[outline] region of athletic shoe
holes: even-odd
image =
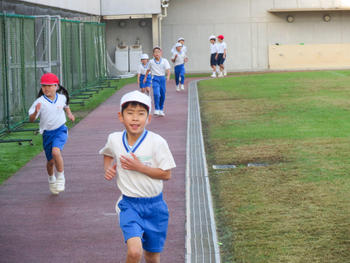
[[[223,77],[223,73],[221,71],[218,76],[219,78],[222,77]]]
[[[185,89],[183,84],[181,84],[181,90],[184,90]]]
[[[56,180],[53,182],[52,183],[49,179],[49,189],[51,193],[55,195],[59,194],[59,192],[57,190]]]
[[[56,180],[56,188],[58,192],[63,192],[65,189],[65,178],[63,177],[58,177]]]
[[[212,78],[216,78],[216,73],[214,71],[211,76]]]
[[[227,76],[227,72],[228,71],[224,70],[224,76]]]
[[[160,110],[159,113],[160,116],[165,116],[165,114],[163,110]]]
[[[154,110],[154,115],[159,115],[159,112],[161,111],[157,110]]]
[[[179,85],[176,85],[176,91],[180,91],[180,89]]]

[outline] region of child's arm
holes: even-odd
[[[226,47],[224,50],[223,58],[226,58]]]
[[[75,117],[72,113],[69,106],[67,106],[66,108],[65,106],[65,111],[67,115],[67,116],[73,123],[75,121]]]
[[[166,70],[167,76],[167,81],[171,80],[170,79],[170,69],[168,69]]]
[[[105,173],[104,177],[106,180],[110,180],[114,178],[116,175],[116,164],[112,165],[114,160],[114,158],[106,155],[104,155],[104,167]]]
[[[144,79],[144,81],[142,82],[146,83],[149,72],[150,74],[150,69],[147,69]]]
[[[175,54],[171,60],[174,64],[175,63],[177,56],[177,54]]]
[[[137,84],[140,85],[140,75],[142,74],[138,73],[137,78]]]
[[[120,160],[121,162],[121,166],[123,169],[136,171],[145,174],[153,179],[168,180],[171,178],[171,170],[163,170],[159,168],[153,168],[145,165],[137,158],[135,154],[131,153],[131,154],[133,158],[125,157],[127,156],[122,156]]]
[[[37,103],[36,107],[35,105],[35,109],[34,113],[30,114],[29,116],[29,120],[30,122],[34,122],[36,119],[37,115],[40,110],[41,106],[41,103]]]

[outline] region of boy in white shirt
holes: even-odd
[[[171,52],[172,53],[174,54],[176,51],[176,44],[178,43],[182,44],[182,50],[186,55],[187,51],[187,48],[184,43],[185,43],[185,39],[183,37],[179,37],[181,38],[178,38],[177,43],[172,47]]]
[[[141,90],[141,92],[145,93],[148,95],[149,95],[151,84],[151,75],[148,75],[148,76],[145,83],[144,81],[145,77],[149,64],[148,66],[148,62],[149,58],[147,54],[142,54],[141,58],[141,62],[138,67],[137,74],[138,72],[137,78],[137,82]]]
[[[210,45],[210,52],[211,56],[210,57],[210,65],[213,71],[211,77],[215,78],[216,77],[216,73],[217,59],[216,60],[217,50],[216,37],[213,35],[209,37]]]
[[[159,46],[153,49],[153,53],[154,59],[150,60],[148,69],[145,76],[144,83],[147,78],[149,73],[151,73],[153,77],[152,80],[152,85],[154,98],[154,102],[155,106],[154,115],[165,116],[164,110],[164,106],[166,91],[166,83],[170,78],[170,65],[167,59],[162,58],[162,52]]]
[[[180,77],[181,79],[181,90],[184,90],[185,72],[185,68],[184,63],[188,61],[188,59],[186,55],[182,50],[183,47],[181,43],[177,43],[176,46],[176,50],[173,54],[172,59],[171,59],[174,64],[175,77],[176,87],[176,91],[180,91],[179,82],[180,84]]]
[[[127,247],[127,258],[126,262],[141,262],[143,249],[146,262],[160,262],[160,254],[163,249],[167,233],[169,215],[167,206],[163,199],[162,191],[163,189],[163,181],[171,179],[171,169],[176,166],[173,157],[165,140],[159,135],[145,129],[145,127],[151,120],[151,101],[150,97],[138,91],[134,91],[126,94],[121,98],[120,106],[119,119],[125,126],[125,130],[122,132],[111,133],[104,148],[100,150],[100,154],[104,155],[104,159],[105,179],[110,180],[117,175],[117,183],[118,187],[122,193],[122,196],[117,203],[116,209],[119,214],[119,221]]]
[[[216,56],[217,62],[220,68],[220,72],[218,76],[218,77],[222,77],[227,75],[227,73],[224,67],[224,64],[226,57],[227,46],[225,42],[223,41],[224,37],[223,35],[219,35],[218,37],[217,50],[217,54]]]

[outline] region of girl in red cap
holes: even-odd
[[[49,177],[49,188],[52,194],[58,194],[63,191],[65,188],[64,165],[61,153],[68,136],[68,130],[65,124],[66,122],[66,115],[72,121],[76,120],[68,105],[69,101],[68,91],[59,85],[59,81],[56,75],[52,73],[47,73],[42,76],[40,81],[41,87],[37,98],[29,109],[29,119],[32,123],[40,116],[40,132],[43,136],[43,145],[47,161],[47,170]],[[57,175],[57,179],[54,173],[54,166],[56,167]]]
[[[217,52],[216,59],[218,64],[220,68],[220,72],[218,76],[218,77],[222,77],[227,75],[226,71],[224,67],[224,62],[226,58],[227,44],[223,41],[224,37],[223,35],[220,35],[216,38],[218,39],[217,48]]]

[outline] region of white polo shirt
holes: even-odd
[[[216,54],[217,52],[217,43],[212,44],[211,42],[210,44],[210,53],[212,54]]]
[[[145,65],[144,66],[141,62],[138,67],[137,72],[139,74],[145,75],[147,70],[149,66],[149,63],[148,63]]]
[[[219,41],[217,44],[216,42],[217,48],[217,53],[222,54],[220,53],[224,53],[225,49],[227,49],[227,46],[225,42],[220,43]]]
[[[181,52],[176,51],[173,55],[172,58],[173,59],[174,59],[176,55],[176,60],[175,61],[174,66],[180,65],[185,63],[185,61],[184,61],[186,57],[187,57],[185,52],[181,51]]]
[[[170,70],[170,65],[167,59],[163,58],[160,58],[160,61],[156,61],[154,57],[153,59],[151,59],[149,63],[149,68],[147,69],[150,69],[152,75],[155,76],[165,76],[166,74],[166,70]]]
[[[117,166],[117,185],[123,195],[131,197],[153,197],[159,195],[163,189],[163,180],[158,179],[154,179],[142,173],[130,170],[126,170],[121,167],[120,159],[122,155],[127,156],[131,156],[128,152],[123,142],[123,132],[110,133],[106,145],[98,152],[100,154],[112,157],[115,159]],[[167,143],[160,135],[148,131],[141,143],[137,142],[132,147],[137,147],[134,153],[141,162],[146,165],[155,168],[159,168],[163,170],[168,170],[176,167],[176,165]],[[139,141],[140,141],[142,136],[140,136]]]
[[[29,115],[33,114],[35,112],[35,108],[38,103],[41,103],[41,107],[36,117],[36,118],[40,117],[40,121],[39,126],[41,135],[45,130],[54,130],[66,123],[66,116],[64,110],[65,107],[67,107],[66,103],[67,99],[64,95],[56,93],[56,97],[53,101],[44,95],[36,99],[28,111]]]

